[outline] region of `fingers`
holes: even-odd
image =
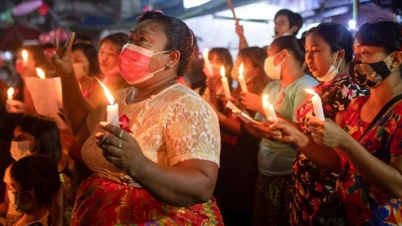
[[[75,36],[75,32],[71,32],[73,33],[70,33],[67,41],[64,48],[65,49],[69,52],[71,52],[73,43]]]
[[[128,137],[126,136],[128,136],[127,132],[126,132],[118,126],[113,125],[106,122],[101,122],[100,125],[101,128],[121,139],[126,141]]]
[[[117,156],[121,155],[119,154],[122,149],[127,146],[126,142],[116,136],[99,132],[95,136],[97,140],[97,145],[108,155]]]
[[[60,49],[60,45],[58,36],[55,36],[54,39],[54,48],[56,52],[57,55],[59,55]]]
[[[71,52],[72,48],[73,40],[74,42],[75,32],[73,32],[69,34],[67,41],[62,49],[60,46],[59,38],[56,35],[54,38],[54,47],[55,51],[58,56],[58,57],[62,57],[62,55],[66,52]],[[53,54],[52,59],[53,60],[55,60],[56,57]]]

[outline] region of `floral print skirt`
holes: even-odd
[[[116,182],[108,179],[102,178],[94,174],[82,182],[78,191],[71,221],[71,226],[78,225],[200,225],[204,226],[215,225],[223,225],[220,212],[213,197],[206,203],[199,204],[186,208],[173,206],[160,202],[150,195],[145,189]]]

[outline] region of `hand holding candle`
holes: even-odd
[[[213,74],[213,72],[211,64],[208,58],[208,54],[209,50],[207,49],[205,49],[203,53],[204,63],[205,68],[206,67],[208,73],[210,73],[206,76],[212,76]]]
[[[230,90],[228,82],[228,80],[225,75],[225,70],[224,66],[221,66],[220,72],[221,76],[221,80],[225,95],[225,96],[228,100],[231,96]]]
[[[313,106],[314,110],[315,117],[319,120],[321,121],[325,121],[325,119],[323,111],[322,103],[321,99],[318,95],[318,94],[313,91],[315,90],[310,89],[306,89],[305,91],[311,94],[313,94],[312,101]]]
[[[278,119],[275,112],[273,105],[271,104],[270,103],[268,99],[269,96],[265,94],[264,93],[262,101],[263,105],[263,109],[266,117],[266,119],[274,120],[272,121],[278,122]]]
[[[116,125],[116,126],[120,124],[119,120],[118,111],[118,104],[116,103],[114,103],[114,98],[111,94],[107,88],[103,83],[98,80],[98,81],[104,90],[106,96],[110,104],[111,105],[107,105],[107,123],[110,124]]]
[[[7,92],[7,96],[8,98],[6,99],[11,100],[13,99],[14,92],[14,88],[10,87]]]
[[[239,74],[238,78],[239,82],[242,92],[248,92],[247,86],[245,80],[243,73],[244,67],[242,62],[239,69]]]

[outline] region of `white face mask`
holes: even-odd
[[[281,76],[281,66],[285,59],[282,60],[282,62],[275,66],[274,63],[274,58],[280,54],[280,52],[274,56],[270,56],[265,59],[264,64],[264,70],[269,78],[270,78],[274,80],[280,80]]]
[[[336,56],[334,62],[330,67],[325,75],[319,78],[317,77],[318,80],[322,82],[327,82],[332,80],[337,76],[339,72],[338,69],[342,60],[340,60],[336,68],[335,65],[339,51],[336,54]]]
[[[73,66],[76,78],[79,79],[87,75],[88,74],[86,68],[87,65],[84,63],[73,63]]]
[[[31,154],[30,151],[30,146],[29,141],[25,140],[26,141],[11,141],[10,153],[12,157],[15,161],[17,161],[22,158]]]

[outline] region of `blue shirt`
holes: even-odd
[[[313,87],[318,83],[315,79],[308,75],[304,75],[292,83],[285,87],[281,87],[281,81],[273,81],[267,84],[263,92],[263,94],[269,95],[269,100],[274,106],[275,111],[284,117],[293,121],[296,122],[295,117],[295,112],[300,103],[309,95],[305,90]],[[260,142],[260,146],[258,156],[258,167],[260,173],[266,176],[280,176],[291,175],[293,158],[296,156],[296,148],[293,144],[274,141],[263,137]],[[259,121],[266,121],[265,117],[257,113],[255,119]]]

